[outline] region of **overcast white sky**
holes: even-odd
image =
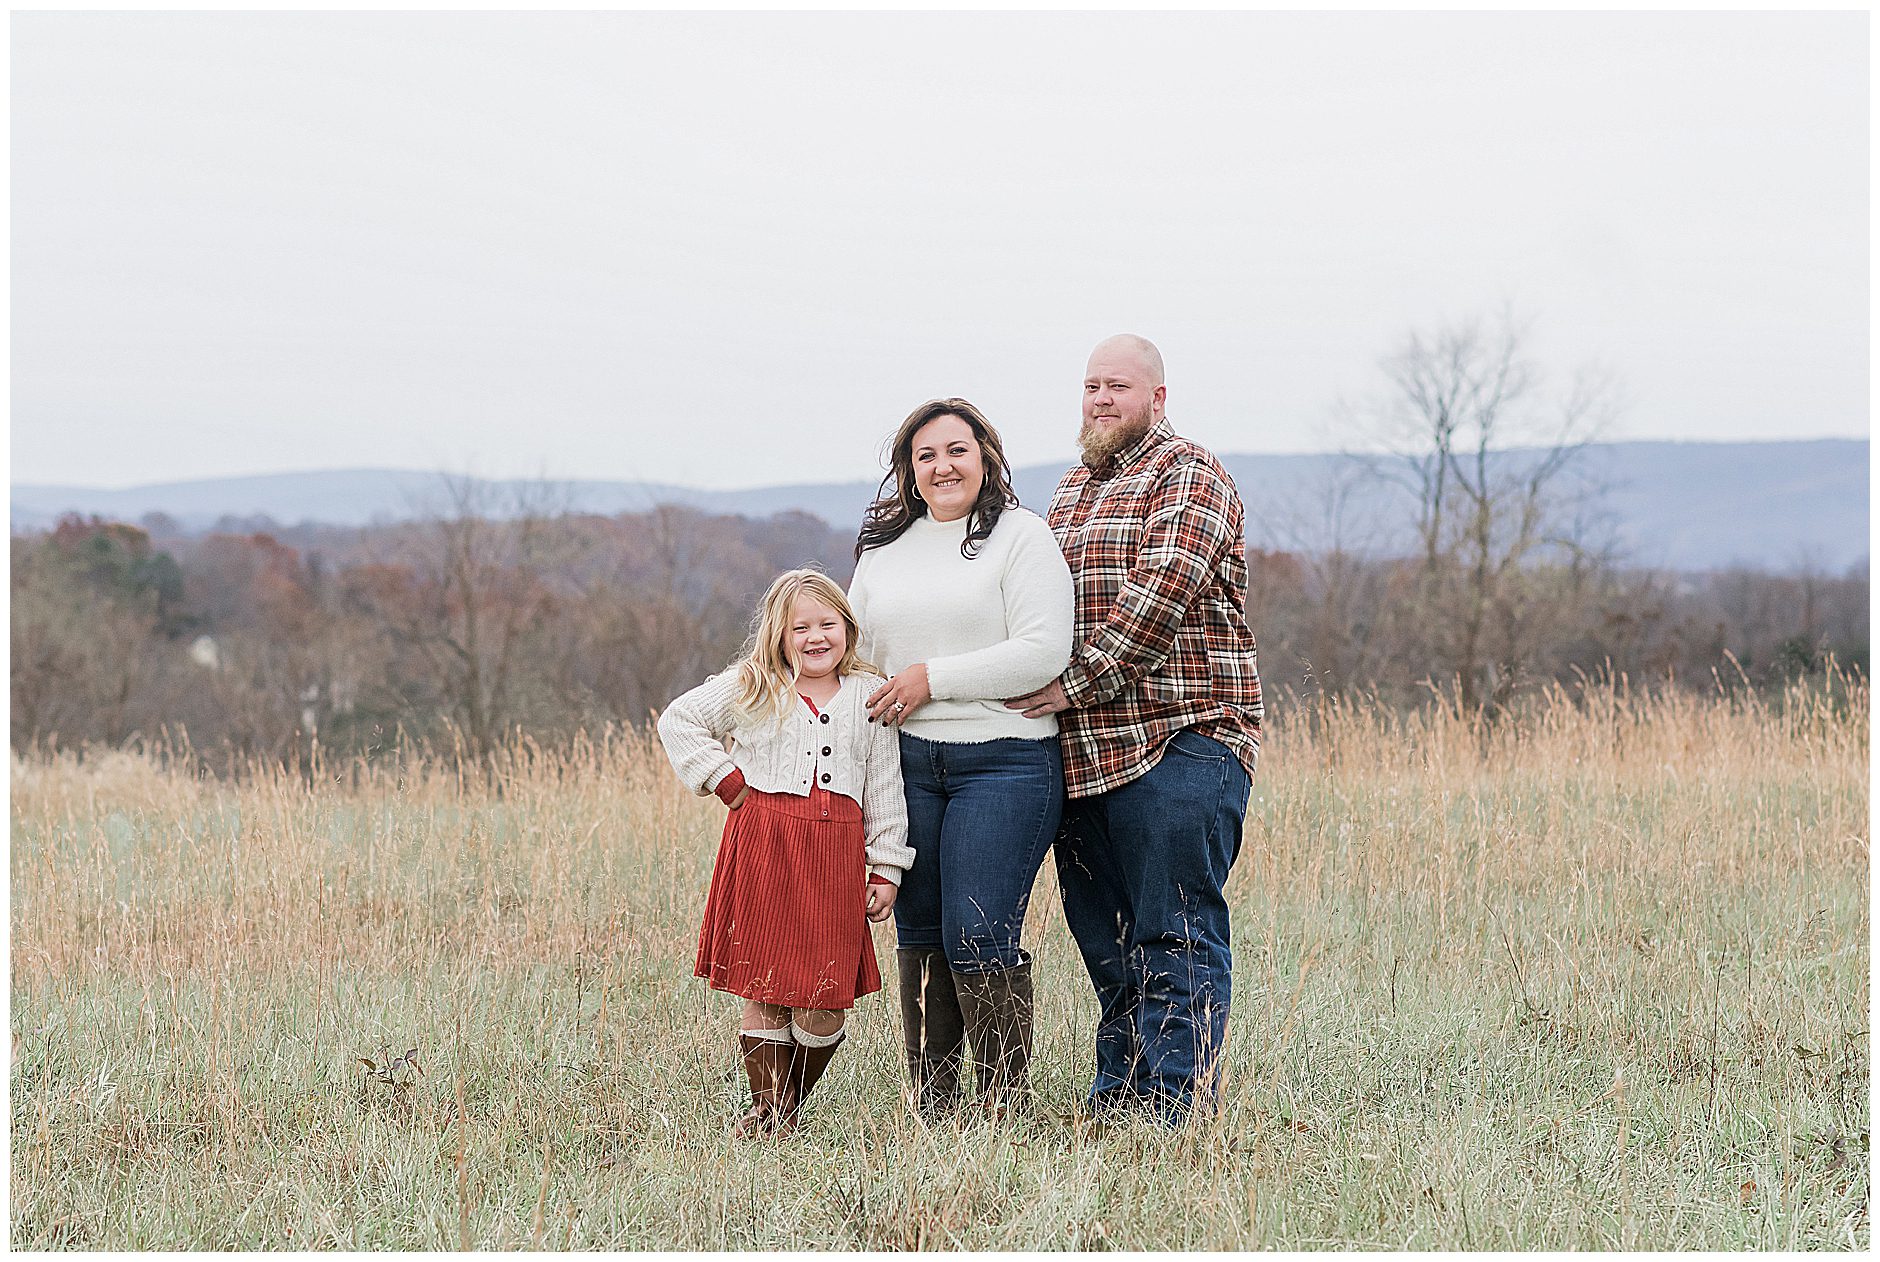
[[[879,475],[880,439],[921,399],[961,393],[988,411],[1017,464],[1072,458],[1083,359],[1103,334],[1136,330],[1164,349],[1175,425],[1223,451],[1300,451],[1340,445],[1332,404],[1374,386],[1376,362],[1408,329],[1513,303],[1534,320],[1536,355],[1557,372],[1596,358],[1622,377],[1631,403],[1617,436],[1734,439],[1868,434],[1868,17],[1864,14],[308,14],[13,14],[12,480],[110,486],[203,476],[366,465],[734,486]]]

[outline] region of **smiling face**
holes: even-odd
[[[1117,452],[1139,440],[1161,417],[1167,392],[1154,365],[1129,339],[1118,338],[1101,343],[1091,356],[1086,373],[1082,405],[1083,421],[1079,441],[1086,465],[1099,466]]]
[[[961,417],[947,413],[930,420],[912,435],[911,460],[916,488],[934,521],[949,522],[965,517],[976,503],[985,479],[983,452],[972,427]]]
[[[846,623],[839,611],[815,597],[803,592],[793,602],[787,639],[789,659],[796,669],[798,679],[825,677],[836,671],[847,649]]]

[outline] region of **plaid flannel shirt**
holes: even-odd
[[[1080,464],[1063,475],[1047,516],[1075,578],[1075,644],[1071,662],[1059,678],[1072,708],[1058,715],[1068,796],[1088,797],[1127,784],[1156,766],[1173,734],[1189,727],[1228,746],[1251,774],[1257,760],[1263,712],[1254,638],[1245,620],[1247,574],[1241,501],[1230,477],[1208,450],[1173,432],[1165,418],[1096,474]]]

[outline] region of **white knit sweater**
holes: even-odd
[[[868,723],[864,701],[883,681],[866,673],[845,677],[836,696],[816,715],[799,702],[782,720],[752,720],[739,714],[735,701],[737,670],[716,675],[672,701],[657,720],[658,732],[677,774],[696,794],[710,794],[735,768],[752,790],[808,796],[815,785],[849,797],[862,807],[866,855],[873,871],[898,884],[902,870],[912,864],[897,738],[891,729]]]
[[[1007,509],[971,561],[961,555],[967,520],[939,523],[922,516],[891,544],[865,552],[859,560],[848,592],[861,629],[861,655],[892,672],[925,662],[933,699],[906,720],[905,731],[928,740],[973,743],[1007,737],[1044,738],[1058,733],[1056,716],[1028,720],[1002,703],[1050,683],[1068,664],[1073,638],[1073,584],[1067,564],[1046,522],[1026,509]]]

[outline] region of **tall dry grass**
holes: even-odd
[[[1038,1118],[1027,1126],[921,1126],[902,1106],[892,1000],[867,998],[798,1139],[754,1145],[732,1142],[734,1004],[689,978],[693,939],[723,809],[683,792],[644,733],[611,731],[560,752],[512,741],[486,776],[428,756],[204,779],[183,751],[15,758],[12,768],[11,1242],[15,1247],[1234,1248],[1257,1246],[1864,1248],[1868,1240],[1868,689],[1837,675],[1773,698],[1636,694],[1615,683],[1555,690],[1493,727],[1440,707],[1413,714],[1338,702],[1271,727],[1234,879],[1236,984],[1226,1096],[1219,1116],[1173,1136],[1147,1127],[1093,1134],[1076,1118],[1096,1009],[1044,875],[1028,929],[1039,959]],[[396,1087],[371,1080],[359,1062],[416,1047],[423,1073]]]

